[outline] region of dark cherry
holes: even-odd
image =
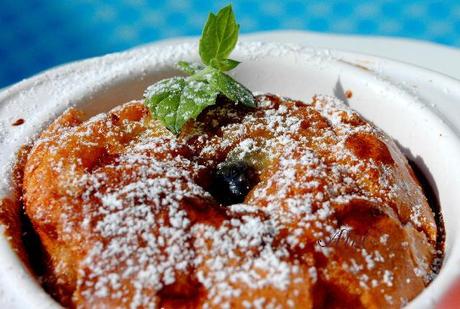
[[[234,204],[243,202],[246,196],[258,180],[257,173],[253,167],[245,162],[241,161],[232,161],[219,164],[215,170],[213,176],[213,182],[211,186],[211,192],[218,202],[224,205]]]

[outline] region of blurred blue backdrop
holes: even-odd
[[[232,3],[243,33],[257,31],[279,29],[302,29],[323,32],[345,33],[407,37],[432,41],[453,46],[460,46],[460,0],[429,1],[377,0],[367,3],[360,0],[262,0],[207,1],[197,0],[117,0],[109,1],[87,0],[0,0],[0,87],[13,83],[49,67],[69,61],[121,50],[160,39],[189,35],[199,35],[202,27],[210,10],[216,11],[227,3]]]

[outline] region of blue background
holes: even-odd
[[[220,1],[182,0],[118,0],[108,1],[86,0],[0,0],[0,87],[13,83],[49,67],[69,61],[126,49],[136,45],[161,39],[187,35],[200,35],[202,27],[210,10],[216,11],[227,3],[233,3],[243,33],[263,30],[284,29],[302,29],[314,31],[353,34],[394,36],[415,38],[460,47],[460,0],[429,1],[379,0],[368,2],[357,0],[344,1],[336,0],[265,0],[261,1],[249,0]]]

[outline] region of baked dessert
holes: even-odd
[[[437,229],[431,209],[405,158],[390,139],[337,99],[330,97],[316,97],[309,104],[269,95],[257,96],[258,109],[234,106],[224,99],[206,110],[176,137],[150,116],[148,109],[140,102],[131,102],[84,122],[76,110],[70,109],[47,129],[33,147],[25,167],[24,188],[25,210],[40,238],[48,257],[46,280],[57,298],[65,305],[80,307],[263,307],[328,308],[353,306],[367,308],[401,307],[430,283],[435,255]],[[336,234],[346,229],[349,236],[345,241]]]
[[[41,133],[20,165],[19,187],[25,215],[38,239],[40,249],[28,246],[29,254],[45,266],[40,278],[46,290],[65,307],[84,308],[399,308],[414,298],[435,276],[439,262],[439,230],[432,210],[408,162],[392,140],[337,98],[317,95],[308,103],[269,94],[256,96],[244,86],[225,73],[240,63],[228,58],[237,41],[238,29],[231,7],[226,7],[208,19],[198,48],[202,64],[179,62],[178,67],[190,76],[178,76],[162,80],[147,88],[144,101],[132,101],[89,119],[76,109],[69,109]],[[17,216],[17,212],[8,212],[8,217]]]

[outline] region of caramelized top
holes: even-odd
[[[334,97],[315,97],[309,104],[269,95],[257,96],[259,107],[255,109],[236,107],[223,101],[208,109],[194,122],[188,123],[179,136],[174,136],[153,120],[141,102],[131,102],[84,122],[76,110],[70,109],[46,130],[35,144],[26,163],[24,179],[25,210],[41,240],[47,263],[46,285],[63,305],[79,307],[117,306],[138,308],[157,307],[270,307],[329,308],[351,306],[367,308],[400,307],[418,294],[432,280],[437,230],[432,212],[405,158],[390,139]],[[248,182],[231,177],[244,177],[241,171],[224,175],[232,187],[244,182],[246,190],[241,203],[229,205],[219,192],[216,170],[239,161],[257,175]]]

